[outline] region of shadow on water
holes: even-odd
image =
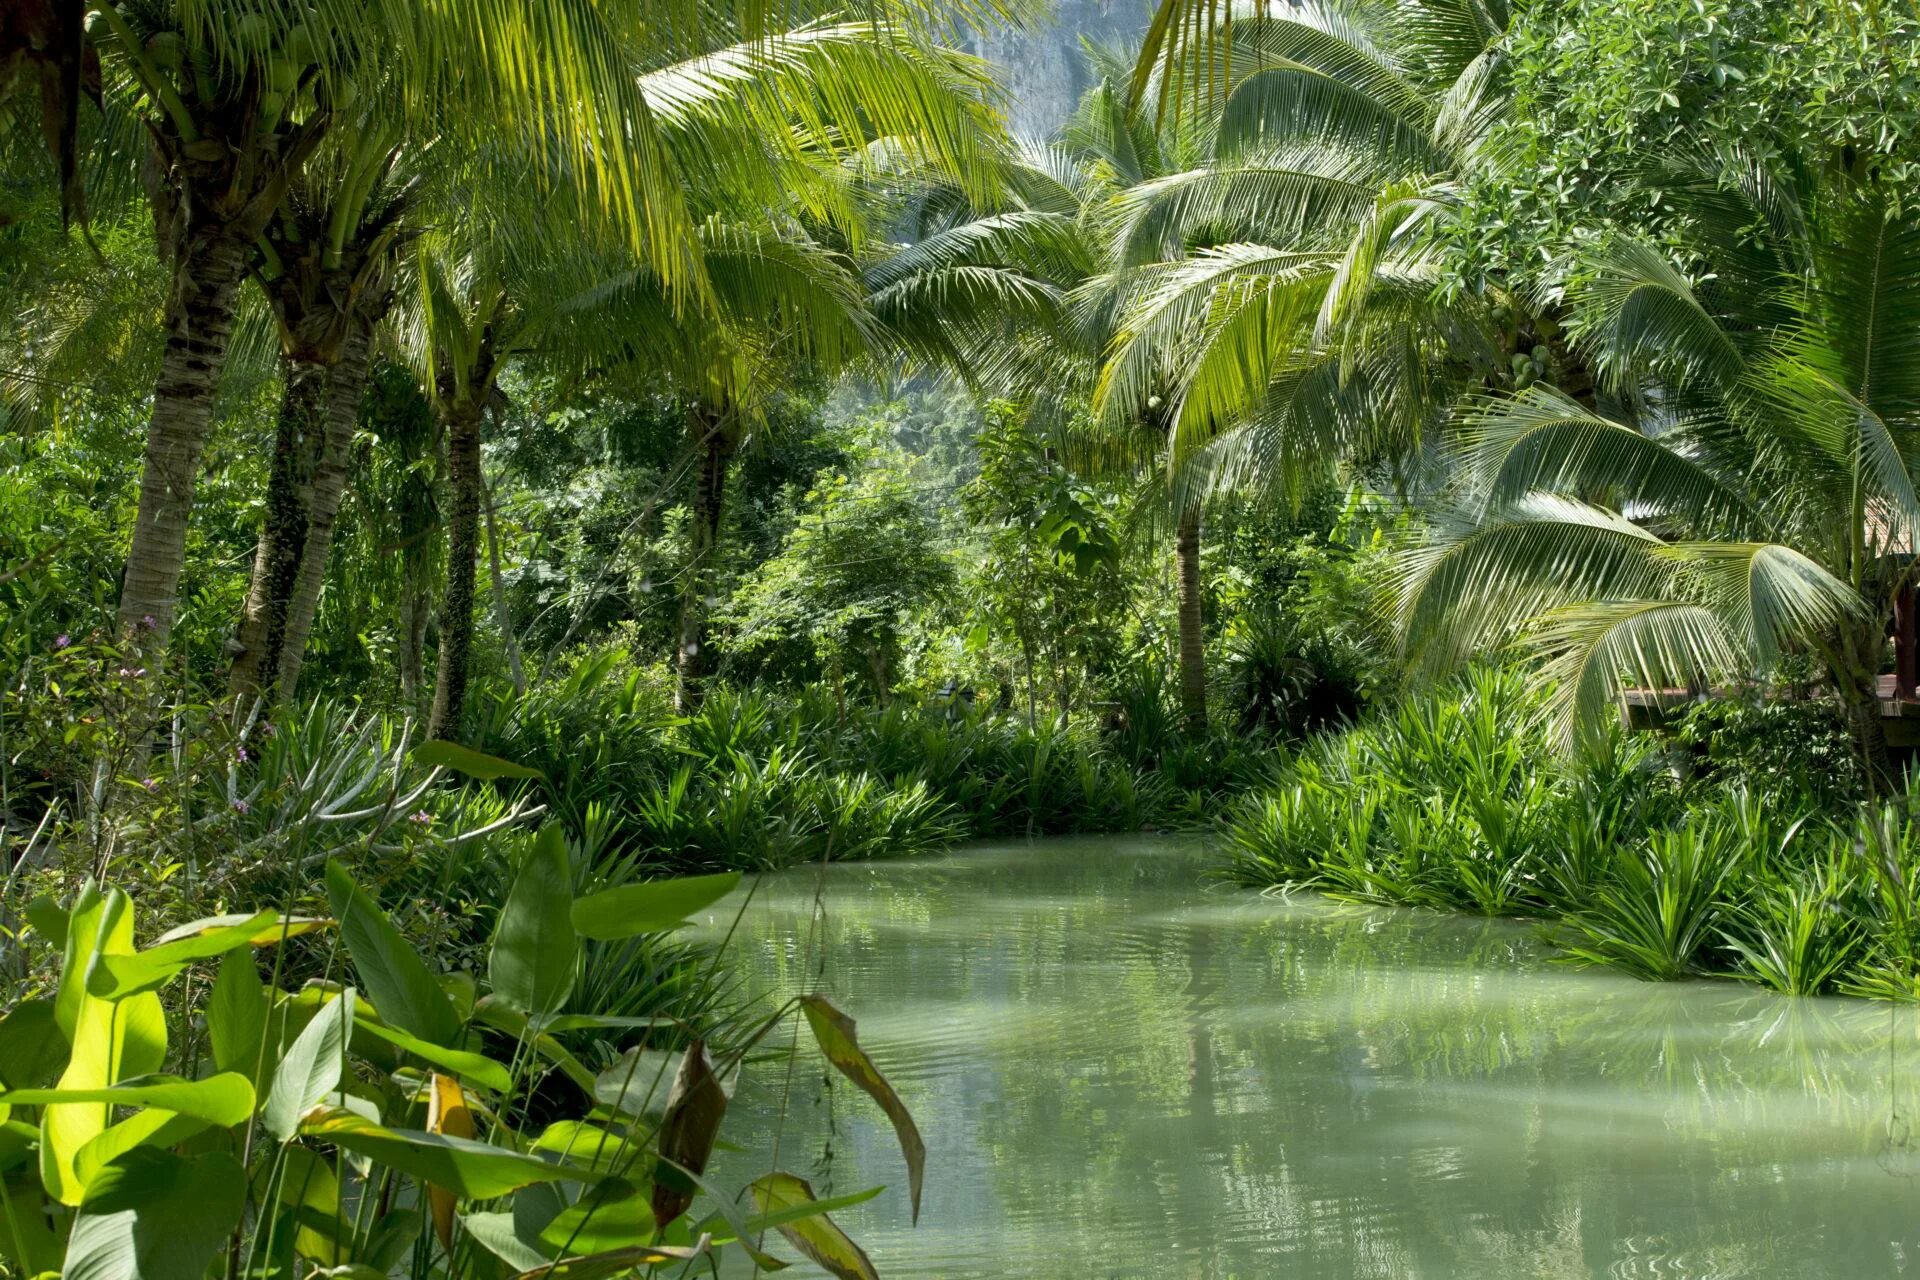
[[[1888,1140],[1890,1111],[1920,1112],[1920,1046],[1911,1012],[1860,1002],[1791,1000],[1713,982],[1655,985],[1554,965],[1525,925],[1249,894],[1204,883],[1205,848],[1192,840],[1059,839],[918,862],[832,866],[825,874],[827,982],[916,1115],[931,1153],[921,1226],[909,1228],[899,1157],[883,1121],[802,1059],[787,1110],[780,1163],[842,1192],[885,1181],[888,1193],[845,1217],[886,1277],[900,1277],[1732,1277],[1920,1275],[1920,1157]],[[753,990],[797,991],[818,871],[800,870],[763,884],[732,944]],[[739,1134],[770,1133],[781,1106],[782,1069],[764,1065],[741,1085]],[[726,1182],[766,1166],[766,1146],[727,1155]]]

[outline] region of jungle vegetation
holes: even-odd
[[[1656,979],[1731,974],[1788,992],[1916,997],[1920,828],[1881,706],[1892,632],[1911,625],[1920,509],[1920,18],[1879,0],[1317,0],[1285,7],[1156,0],[1139,47],[1085,49],[1093,85],[1053,137],[1012,137],[993,66],[963,51],[971,35],[1032,16],[1018,0],[612,0],[24,0],[0,28],[0,776],[6,1014],[0,1021],[0,1257],[11,1274],[198,1276],[612,1274],[765,1253],[769,1229],[833,1275],[874,1274],[805,1181],[778,1171],[742,1190],[705,1182],[734,1070],[790,1021],[895,1124],[917,1203],[923,1153],[907,1112],[824,996],[766,1010],[738,1001],[711,953],[672,936],[750,871],[1065,832],[1217,830],[1225,875],[1247,883],[1544,920],[1567,959]],[[1625,694],[1677,690],[1686,706],[1649,733],[1621,729]]]

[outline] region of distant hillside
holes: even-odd
[[[1024,32],[1004,34],[976,42],[973,51],[992,60],[999,67],[1008,92],[1011,124],[1017,133],[1046,136],[1062,122],[1090,80],[1080,47],[1083,36],[1102,43],[1132,44],[1144,29],[1152,0],[1055,0],[1052,25]]]

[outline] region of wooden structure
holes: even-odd
[[[1894,652],[1894,673],[1879,676],[1877,694],[1890,748],[1920,748],[1920,609],[1916,609],[1916,588],[1910,583],[1897,592],[1890,629]],[[1639,688],[1623,692],[1622,720],[1628,729],[1652,728],[1696,696],[1697,691],[1677,688],[1649,689]]]

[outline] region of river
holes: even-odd
[[[750,1067],[729,1115],[718,1181],[735,1186],[768,1167],[777,1130],[780,1163],[826,1194],[886,1183],[880,1198],[836,1216],[887,1277],[1152,1277],[1235,1280],[1263,1277],[1872,1277],[1920,1273],[1920,1155],[1906,1129],[1920,1109],[1920,1054],[1911,1013],[1859,1001],[1791,1000],[1726,983],[1650,984],[1558,965],[1525,924],[1262,895],[1207,883],[1205,847],[1193,840],[1129,836],[976,848],[938,859],[797,870],[763,880],[729,941],[750,992],[824,991],[858,1020],[860,1037],[914,1112],[930,1153],[921,1223],[909,1226],[903,1163],[881,1113],[807,1049],[789,1083],[779,1062]]]

